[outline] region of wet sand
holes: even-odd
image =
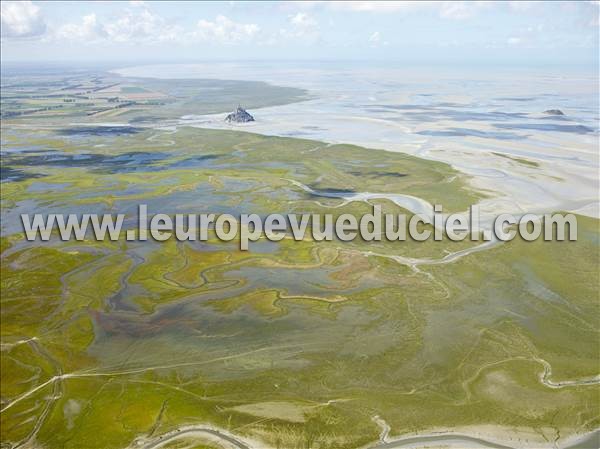
[[[259,80],[308,89],[315,98],[309,101],[251,111],[257,120],[249,124],[231,125],[224,122],[224,114],[183,117],[179,123],[199,127],[244,130],[264,134],[315,139],[335,143],[350,143],[371,148],[402,152],[447,163],[470,176],[473,188],[492,193],[492,197],[481,202],[482,214],[570,211],[597,217],[599,212],[597,171],[599,164],[598,106],[594,101],[598,91],[593,74],[539,72],[476,71],[466,74],[451,71],[403,68],[316,66],[309,68],[296,67],[246,66],[227,64],[228,77]],[[220,64],[206,65],[175,65],[155,67],[151,72],[158,77],[222,77],[223,69]],[[542,113],[548,109],[561,109],[566,115],[557,117]],[[146,70],[134,67],[118,71],[133,76]],[[536,164],[521,164],[497,154],[526,159]]]

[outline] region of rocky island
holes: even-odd
[[[229,123],[243,123],[255,121],[252,115],[248,113],[245,109],[238,105],[237,110],[227,115],[225,121]]]
[[[563,116],[565,114],[559,109],[550,109],[543,112],[546,114],[551,115]]]

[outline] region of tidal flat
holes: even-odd
[[[409,264],[402,259],[438,260],[476,246],[480,242],[423,242],[258,241],[242,252],[236,242],[220,242],[211,232],[209,242],[60,241],[27,242],[21,232],[20,213],[126,213],[132,227],[138,203],[146,203],[151,211],[165,213],[351,213],[359,217],[379,203],[386,212],[413,214],[393,201],[394,195],[410,196],[456,213],[487,199],[492,193],[475,189],[467,176],[447,163],[355,145],[187,126],[174,120],[192,109],[209,114],[223,112],[243,94],[250,106],[258,107],[301,100],[306,92],[218,81],[186,81],[175,93],[166,81],[92,77],[85,81],[111,94],[144,95],[165,105],[148,103],[87,115],[88,104],[38,112],[9,96],[12,107],[25,111],[2,120],[2,168],[12,175],[2,181],[1,294],[1,447],[84,448],[166,447],[321,448],[395,447],[394,439],[416,438],[422,443],[439,441],[486,442],[497,447],[562,447],[600,427],[599,340],[600,230],[597,218],[578,215],[578,242],[510,241],[439,264]],[[202,88],[221,91],[220,99],[168,100]],[[526,158],[501,156],[504,162],[536,169]],[[104,114],[122,122],[108,126]],[[445,434],[444,440],[431,439],[432,432]]]

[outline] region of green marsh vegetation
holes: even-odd
[[[2,183],[1,438],[6,448],[27,442],[38,447],[125,448],[141,437],[156,437],[183,426],[207,424],[278,447],[348,448],[377,442],[381,429],[372,419],[376,414],[391,427],[391,435],[490,425],[503,429],[528,429],[547,442],[600,427],[598,385],[583,382],[597,374],[598,336],[599,235],[598,220],[578,216],[578,242],[537,242],[511,241],[445,264],[410,267],[384,256],[393,255],[437,259],[478,242],[372,242],[258,241],[242,252],[236,242],[220,242],[211,234],[208,242],[75,242],[26,242],[20,232],[20,212],[126,213],[134,217],[137,203],[147,203],[151,212],[176,213],[367,213],[372,205],[312,196],[289,181],[294,180],[316,189],[409,194],[444,206],[447,212],[462,211],[482,198],[449,165],[372,149],[230,131],[215,131],[181,127],[175,131],[147,128],[124,134],[66,133],[67,125],[21,130],[13,122],[3,123],[3,146],[29,151],[3,154],[2,164],[28,176]],[[387,200],[372,200],[387,212],[405,212]],[[174,441],[168,447],[186,446],[186,441]]]

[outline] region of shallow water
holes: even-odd
[[[436,67],[405,67],[384,65],[288,63],[276,65],[256,63],[252,64],[206,64],[153,66],[151,72],[155,77],[166,78],[192,77],[220,78],[225,68],[228,78],[261,80],[277,84],[306,88],[315,98],[309,101],[251,111],[257,122],[235,126],[224,124],[222,114],[207,116],[188,116],[180,123],[200,127],[234,129],[283,136],[295,136],[404,152],[446,162],[473,177],[472,184],[475,188],[495,191],[495,198],[482,202],[482,209],[492,213],[532,210],[541,211],[575,210],[598,203],[598,163],[599,114],[597,74],[574,70],[568,73],[550,70],[475,69],[467,71]],[[532,169],[497,156],[493,152],[524,157],[540,164],[537,175],[532,173]],[[150,72],[147,67],[133,67],[119,70],[121,74],[138,75]],[[549,116],[543,111],[559,108],[565,116]],[[503,175],[491,177],[487,175],[490,168]]]

